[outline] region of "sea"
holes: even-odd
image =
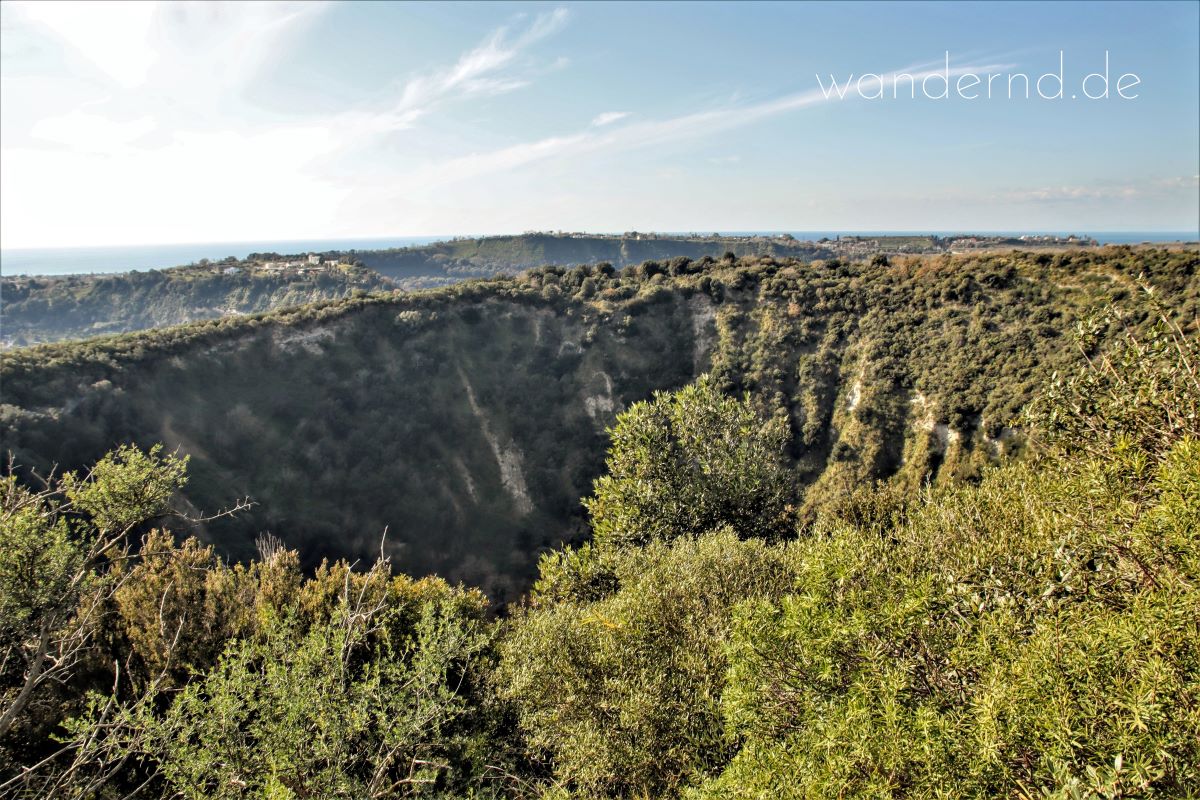
[[[327,239],[89,247],[0,249],[0,275],[57,275],[124,272],[167,268],[195,263],[203,259],[215,261],[231,256],[241,259],[254,252],[273,252],[283,254],[356,250],[372,250],[423,245],[452,238],[448,236],[411,236],[385,238]],[[1091,237],[1102,244],[1130,244],[1144,242],[1196,241],[1200,236],[1196,231],[1132,231],[1110,232],[1052,231],[844,231],[724,231],[721,235],[780,235],[786,232],[798,239],[815,241],[839,236],[945,236],[971,234],[994,236],[1047,235]]]

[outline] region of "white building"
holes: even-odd
[[[309,254],[307,258],[308,264],[313,265],[319,265],[322,259],[319,255],[313,254]]]

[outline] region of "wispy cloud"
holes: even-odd
[[[590,124],[594,127],[602,127],[613,123],[630,116],[630,112],[613,111],[602,113],[596,116]]]
[[[753,104],[729,105],[669,118],[636,122],[612,128],[597,129],[595,122],[586,129],[574,133],[550,137],[432,163],[412,172],[392,178],[389,182],[404,187],[405,191],[430,188],[493,173],[518,169],[540,161],[558,158],[572,158],[602,152],[619,152],[709,137],[719,133],[755,124],[780,115],[823,104],[854,101],[851,93],[844,100],[819,88]],[[946,75],[946,70],[938,64],[898,69],[882,77],[884,90],[889,90],[896,74],[910,76],[918,82],[928,76]],[[1010,65],[965,65],[950,68],[949,75],[978,74],[1003,68]]]
[[[101,4],[67,2],[59,3],[24,3],[16,6],[24,21],[49,31],[116,84],[117,93],[67,113],[36,121],[29,132],[40,141],[92,152],[127,145],[159,123],[173,133],[183,132],[153,115],[122,113],[121,92],[170,95],[172,106],[185,105],[198,111],[215,106],[253,79],[274,56],[286,50],[284,38],[295,35],[330,6],[321,2],[225,3],[131,3]],[[559,31],[568,21],[569,11],[560,8],[519,20],[526,24],[499,27],[449,65],[407,78],[391,101],[376,106],[338,112],[320,121],[342,144],[334,150],[353,147],[368,137],[409,128],[439,107],[466,98],[501,95],[530,85],[529,64],[520,58],[524,50]]]
[[[127,146],[154,130],[155,126],[154,118],[147,114],[128,121],[119,121],[77,109],[62,115],[43,119],[34,124],[30,134],[37,139],[97,154],[110,154]]]
[[[23,129],[8,128],[5,151],[28,144],[116,157],[157,131],[159,145],[190,126],[209,127],[219,108],[234,101],[274,58],[288,49],[288,43],[329,7],[322,2],[220,3],[136,3],[13,3],[13,17],[6,16],[6,24],[59,42],[70,69],[83,73],[91,96],[77,97],[67,106],[47,97],[40,104],[49,114],[29,121]],[[31,92],[14,77],[5,91]]]
[[[108,4],[85,2],[15,2],[7,6],[26,20],[58,37],[95,68],[122,87],[133,88],[145,82],[159,53],[149,39],[159,7],[153,2]]]
[[[256,3],[212,2],[128,2],[98,3],[87,0],[66,0],[62,2],[17,2],[10,5],[22,20],[52,34],[125,92],[154,85],[185,95],[185,89],[206,86],[222,91],[246,83],[278,52],[281,39],[324,13],[330,3],[289,0]]]
[[[1140,198],[1150,196],[1171,194],[1182,191],[1195,192],[1200,186],[1200,175],[1188,177],[1182,176],[1120,184],[1112,184],[1048,186],[1002,193],[996,199],[1014,202],[1034,202],[1057,203],[1096,200],[1115,200]]]
[[[491,32],[478,46],[463,54],[453,65],[411,78],[404,84],[399,100],[389,109],[357,115],[357,125],[381,131],[409,128],[419,119],[441,104],[474,96],[493,96],[513,91],[529,85],[528,79],[506,71],[516,60],[523,50],[557,32],[567,23],[569,12],[564,7],[537,15],[525,29],[514,33],[508,25]]]
[[[271,59],[284,57],[305,27],[329,7],[323,3],[139,4],[135,12],[119,4],[114,15],[97,17],[91,5],[44,10],[42,3],[16,7],[16,21],[58,41],[70,58],[87,60],[96,70],[91,98],[57,108],[50,114],[6,129],[0,178],[5,196],[23,196],[24,204],[4,203],[4,247],[62,241],[53,219],[62,214],[76,220],[73,236],[92,243],[132,241],[150,231],[166,240],[195,239],[192,228],[211,225],[218,216],[228,236],[248,238],[328,225],[360,179],[341,167],[341,158],[368,155],[377,136],[412,127],[418,119],[458,100],[508,93],[529,83],[533,76],[561,64],[542,65],[525,56],[531,47],[560,30],[569,20],[565,8],[517,17],[512,24],[494,30],[456,59],[402,81],[389,101],[372,106],[283,120],[245,117],[230,125],[222,106],[235,102]],[[102,201],[116,185],[124,198],[161,197],[170,201],[138,205],[138,214],[118,203]],[[230,195],[229,186],[248,176],[265,192]],[[537,159],[543,146],[534,144],[528,157]]]

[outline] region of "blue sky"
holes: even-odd
[[[514,232],[525,230],[1195,230],[1200,212],[1200,7],[1199,3],[935,4],[437,4],[427,3],[133,4],[3,3],[2,10],[0,229],[4,247],[54,246]],[[1017,96],[912,98],[888,77],[899,71],[923,78],[942,70],[949,52],[951,87],[964,75],[1058,72],[1060,50],[1065,63],[1062,99]],[[1102,69],[1109,53],[1110,98],[1090,101],[1076,94],[1083,75]],[[820,84],[875,73],[856,97],[826,99]],[[1136,74],[1131,100],[1114,96],[1117,77]]]

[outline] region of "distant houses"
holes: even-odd
[[[215,273],[230,276],[245,272],[249,274],[261,273],[284,274],[305,274],[337,269],[346,266],[338,256],[327,257],[313,253],[287,257],[282,257],[274,253],[255,253],[243,260],[227,259],[220,264],[197,264],[211,269]]]

